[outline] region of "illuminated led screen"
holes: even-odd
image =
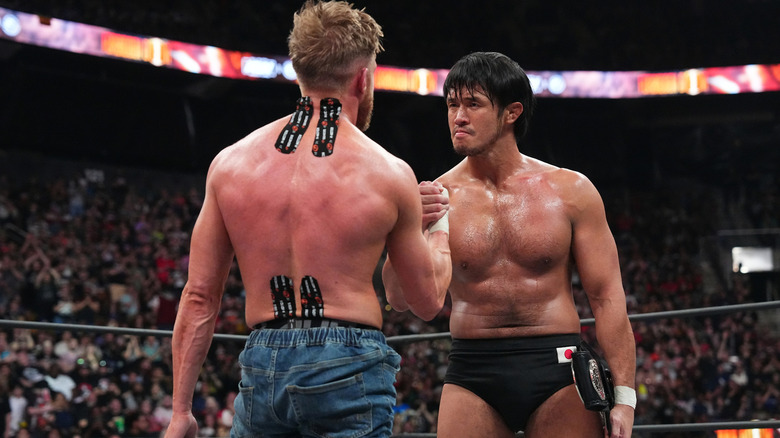
[[[743,430],[719,430],[715,431],[717,438],[774,438],[775,435],[772,429],[745,429]]]
[[[200,74],[236,79],[295,82],[296,76],[288,57],[261,55],[159,38],[126,34],[105,28],[57,19],[43,19],[37,15],[0,8],[0,38],[33,45],[94,56],[121,59]],[[584,98],[633,98],[653,96],[676,95],[760,93],[780,90],[780,64],[703,68],[664,72],[626,71],[528,71],[534,92],[541,97]],[[443,82],[449,70],[443,69],[413,69],[378,65],[375,78],[375,86],[378,91],[391,91],[441,96]]]

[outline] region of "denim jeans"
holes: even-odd
[[[339,327],[334,328],[286,329],[265,329],[252,331],[238,359],[242,370],[238,396],[235,400],[235,410],[231,438],[260,437],[321,437],[325,438],[388,437],[392,435],[393,407],[396,402],[395,375],[400,368],[400,357],[386,342],[381,331]]]

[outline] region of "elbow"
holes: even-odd
[[[437,310],[414,312],[416,316],[425,321],[428,322],[432,321],[438,314],[440,310],[441,309]]]
[[[412,311],[416,316],[422,319],[427,322],[432,320],[437,317],[443,307],[444,303],[444,298],[439,299],[438,296],[436,299],[426,303],[422,305],[415,306]]]
[[[416,314],[419,318],[426,322],[430,322],[431,321],[435,318],[438,313],[433,313],[429,314],[425,313],[427,314]]]
[[[409,310],[409,306],[403,298],[390,294],[387,297],[388,304],[393,308],[391,309],[401,312]]]
[[[415,294],[413,299],[409,299],[412,297],[406,296],[407,302],[413,313],[418,317],[426,321],[431,321],[438,315],[443,308],[447,292],[447,286],[443,286],[435,284],[431,284],[425,289],[427,292],[423,294]]]
[[[186,311],[209,316],[216,316],[221,305],[221,294],[215,292],[211,289],[207,287],[201,287],[188,282],[183,289],[179,305],[180,310],[186,309]]]

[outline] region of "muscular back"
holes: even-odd
[[[570,188],[572,180],[579,178],[578,174],[533,160],[530,167],[516,173],[497,185],[472,177],[463,162],[439,180],[450,190],[450,246],[452,251],[453,275],[450,291],[453,298],[451,329],[454,337],[502,337],[579,332],[579,321],[571,292],[572,245],[576,217],[580,208],[577,193]]]
[[[300,287],[303,276],[315,277],[321,290],[325,316],[381,326],[381,314],[372,283],[372,275],[383,250],[386,237],[396,222],[398,207],[393,194],[406,169],[403,164],[369,139],[351,124],[343,122],[339,127],[333,155],[319,158],[311,153],[315,129],[308,129],[295,153],[283,154],[276,150],[275,141],[286,123],[286,117],[256,131],[218,156],[211,170],[215,198],[236,256],[247,293],[247,324],[274,319],[274,312],[270,281],[278,275],[292,279],[297,316],[301,316]]]

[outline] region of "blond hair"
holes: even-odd
[[[383,34],[381,28],[372,17],[363,10],[354,9],[352,4],[342,1],[323,2],[308,0],[294,16],[294,24],[288,39],[289,54],[300,83],[307,88],[323,90],[341,90],[354,73],[356,61],[370,60],[378,53],[382,51],[381,38]]]

